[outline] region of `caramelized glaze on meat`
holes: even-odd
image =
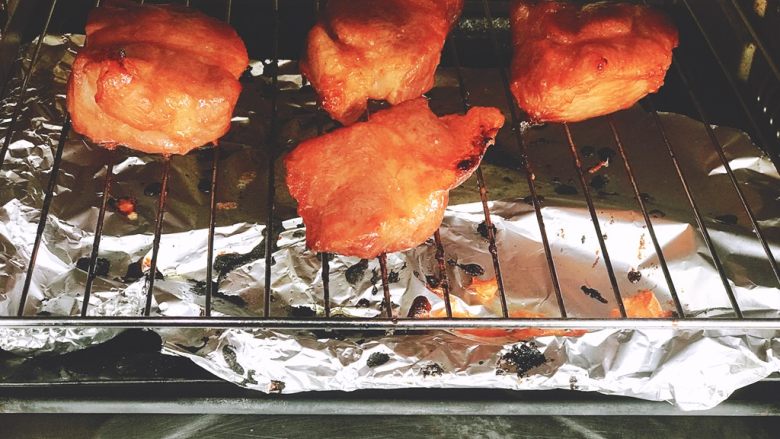
[[[574,122],[610,113],[627,108],[649,93],[656,92],[663,83],[665,74],[672,60],[672,49],[678,45],[678,35],[676,29],[662,13],[650,8],[633,4],[598,3],[581,6],[576,4],[550,1],[538,2],[521,0],[514,2],[511,19],[514,53],[511,69],[512,77],[511,88],[519,106],[535,121]]]
[[[171,6],[141,6],[131,2],[111,1],[90,12],[86,28],[88,45],[78,53],[73,65],[67,93],[67,104],[75,130],[96,142],[109,147],[120,144],[149,153],[183,154],[194,148],[216,140],[228,131],[233,110],[242,87],[237,80],[248,64],[247,51],[236,33],[228,24],[183,7]]]
[[[463,0],[329,0],[320,18],[308,35],[307,50],[299,67],[320,95],[322,106],[333,118],[346,125],[355,122],[366,109],[368,99],[385,100],[394,105],[420,96],[433,87],[434,74],[446,36],[461,11]]]
[[[503,116],[496,108],[474,107],[465,115],[450,115],[438,118],[428,108],[425,99],[419,98],[376,113],[368,122],[362,122],[301,143],[285,160],[287,170],[286,181],[291,194],[298,201],[298,212],[305,222],[308,248],[317,252],[330,252],[370,259],[382,253],[410,249],[431,237],[441,222],[448,199],[448,191],[463,182],[478,166],[485,151],[504,122]]]

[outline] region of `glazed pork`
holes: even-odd
[[[448,201],[448,192],[469,177],[479,164],[485,151],[505,121],[498,108],[474,107],[465,115],[450,115],[439,118],[430,111],[424,98],[418,98],[376,113],[366,122],[361,122],[303,142],[285,158],[287,184],[291,194],[298,201],[298,212],[305,222],[307,245],[312,251],[336,253],[370,259],[382,253],[404,250],[416,246],[431,237],[440,224]]]
[[[86,27],[87,43],[75,58],[67,91],[67,104],[74,130],[109,148],[119,144],[148,153],[184,154],[192,149],[217,140],[229,130],[233,110],[241,90],[238,78],[248,65],[248,57],[243,42],[228,24],[183,7],[143,5],[122,1],[107,1],[90,13]]]
[[[308,35],[307,47],[300,65],[301,70],[319,94],[322,106],[334,119],[345,125],[355,122],[365,112],[368,99],[384,100],[394,105],[418,97],[433,87],[434,75],[447,34],[461,12],[463,0],[329,0],[318,21]]]
[[[661,12],[645,6],[622,3],[596,3],[584,5],[552,1],[539,2],[520,0],[513,3],[511,20],[514,54],[511,67],[511,89],[519,106],[535,121],[576,122],[627,108],[649,93],[656,92],[663,83],[666,72],[672,61],[672,49],[678,45],[678,34],[676,28]]]

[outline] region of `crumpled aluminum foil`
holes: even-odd
[[[577,337],[543,336],[531,341],[438,331],[421,333],[318,333],[303,331],[160,329],[166,353],[188,357],[214,374],[242,386],[266,392],[421,387],[465,387],[527,389],[566,388],[668,401],[685,410],[709,408],[728,397],[731,392],[780,370],[777,333],[767,331],[600,330]],[[120,149],[109,153],[70,132],[28,299],[27,314],[77,315],[80,310],[86,274],[77,261],[90,255],[107,162],[115,163],[111,199],[134,198],[138,217],[132,219],[113,210],[107,212],[100,250],[101,266],[90,300],[90,315],[139,315],[144,305],[142,263],[150,254],[162,158]],[[265,206],[271,83],[265,62],[257,61],[242,81],[244,88],[231,131],[221,143],[218,224],[215,241],[218,290],[213,307],[214,315],[256,316],[262,313],[265,268],[262,256]],[[64,113],[64,84],[82,35],[47,36],[0,178],[0,315],[15,315]],[[614,116],[632,165],[687,316],[721,317],[733,314],[723,286],[702,242],[657,128],[648,114],[638,107]],[[552,251],[570,317],[607,317],[616,306],[597,241],[561,126],[528,127],[524,132]],[[744,313],[751,317],[778,317],[780,290],[701,123],[679,114],[661,115]],[[573,125],[572,130],[586,167],[602,166],[589,177],[603,233],[623,297],[651,289],[666,310],[672,310],[671,296],[605,119]],[[519,162],[514,133],[506,126],[482,166],[492,198],[491,207],[510,308],[557,317],[558,311],[538,227]],[[174,158],[155,288],[153,313],[168,316],[203,315],[209,195],[207,191],[212,151],[205,149]],[[454,308],[476,316],[498,316],[500,308],[495,295],[482,297],[470,287],[475,279],[488,282],[494,275],[487,241],[480,232],[483,215],[474,178],[454,191],[441,230]],[[283,183],[281,160],[277,160],[277,211],[284,227],[273,256],[271,315],[323,314],[320,259],[305,248],[305,232]],[[741,131],[717,126],[716,132],[775,254],[780,253],[778,172]],[[382,295],[377,262],[336,255],[329,265],[332,314],[371,318],[381,314]],[[283,62],[280,71],[278,145],[287,148],[333,126],[316,108],[313,91],[302,82],[294,62]],[[430,280],[437,271],[432,241],[409,251],[388,255],[392,303],[398,316],[407,316],[417,297],[426,297],[435,313],[444,307]],[[5,329],[0,330],[0,348],[22,354],[74,350],[112,338],[116,329]],[[497,71],[463,69],[472,105],[495,105],[509,114]],[[455,71],[442,67],[430,95],[432,109],[441,114],[462,111]],[[17,102],[9,98],[3,103],[0,125],[5,132]],[[601,292],[602,302],[582,293],[583,285]]]

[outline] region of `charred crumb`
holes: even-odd
[[[292,306],[290,312],[291,316],[296,317],[311,317],[316,316],[316,310],[311,307],[307,306]]]
[[[365,298],[361,298],[356,304],[355,306],[358,307],[363,308],[367,308],[370,306],[370,302],[369,300]]]
[[[354,286],[362,280],[364,276],[365,272],[368,267],[368,259],[361,259],[359,262],[351,266],[347,269],[345,273],[345,277],[348,283]]]
[[[440,376],[444,373],[444,369],[437,363],[432,363],[425,366],[421,369],[422,374],[424,378],[436,376]]]
[[[255,385],[259,383],[253,378],[256,372],[256,371],[251,369],[247,372],[247,377],[245,378],[241,384],[242,386],[249,385]]]
[[[579,390],[578,381],[576,377],[575,376],[571,376],[569,380],[570,388],[570,390]]]
[[[602,237],[602,239],[606,241],[608,239],[608,235],[607,234],[603,234]]]
[[[472,264],[458,264],[458,267],[471,276],[476,277],[484,275],[485,271],[480,265],[471,263]]]
[[[225,361],[229,368],[234,372],[242,376],[245,372],[245,369],[239,364],[237,360],[237,356],[234,348],[229,345],[225,345],[222,349],[222,354]]]
[[[151,197],[153,197],[158,196],[161,192],[161,187],[162,189],[161,183],[158,182],[154,182],[149,184],[144,187],[144,195]]]
[[[433,275],[426,275],[425,278],[426,283],[429,288],[434,288],[438,287],[441,283],[441,279]]]
[[[212,279],[212,296],[215,298],[219,298],[225,301],[242,307],[247,305],[246,301],[237,295],[228,295],[219,291],[218,282]],[[191,284],[192,292],[198,295],[205,296],[206,294],[206,288],[207,284],[206,281],[202,281],[190,280]]]
[[[665,212],[662,211],[657,209],[653,209],[648,212],[648,215],[654,218],[662,218],[666,216]]]
[[[530,342],[512,346],[509,352],[504,353],[497,361],[496,370],[496,375],[515,374],[519,377],[524,377],[530,370],[543,364],[547,361],[546,357],[537,348],[536,343]]]
[[[736,215],[731,214],[727,214],[725,215],[721,215],[714,218],[717,223],[728,225],[736,225],[738,221],[738,219]]]
[[[371,284],[375,285],[382,280],[381,275],[379,269],[372,269],[372,275],[370,281]]]
[[[458,265],[456,260],[454,259],[449,259],[446,261],[448,265],[452,266],[456,266]]]
[[[136,281],[144,277],[144,271],[143,273],[142,263],[143,259],[140,259],[137,261],[129,264],[127,268],[126,273],[121,279],[123,282],[128,283]],[[163,280],[164,278],[163,274],[156,268],[155,275],[155,279]]]
[[[605,304],[608,303],[607,299],[606,299],[602,296],[598,290],[597,290],[584,285],[580,287],[584,294],[600,302]]]
[[[239,267],[247,264],[253,261],[261,259],[265,256],[265,238],[260,243],[247,253],[243,254],[235,253],[229,253],[220,255],[215,258],[213,266],[214,270],[218,272],[218,279],[221,279],[230,272]]]
[[[410,318],[427,317],[431,311],[432,307],[429,300],[424,296],[418,296],[414,299],[407,316]]]
[[[586,236],[584,235],[582,235],[581,238],[581,243],[584,244],[586,240]]]
[[[637,270],[632,270],[628,272],[627,276],[628,280],[632,283],[637,283],[641,280],[642,276],[641,272]]]
[[[380,352],[375,352],[370,355],[366,363],[369,368],[374,368],[386,364],[390,360],[390,356],[388,354]]]
[[[270,384],[269,385],[269,393],[272,393],[281,394],[284,389],[286,386],[284,382],[283,381],[275,380],[271,380]]]
[[[488,227],[485,221],[482,221],[477,227],[477,232],[485,239],[489,239]],[[497,233],[497,229],[495,225],[491,224],[490,228],[492,231],[494,237],[495,237]]]
[[[292,238],[298,239],[301,238],[305,237],[305,231],[303,230],[295,230],[292,234]]]
[[[110,266],[110,262],[105,258],[99,257],[95,260],[94,273],[95,276],[106,276],[109,274]],[[77,260],[76,267],[85,272],[89,271],[90,258],[84,257]]]
[[[375,285],[373,285],[372,288],[372,295],[374,295],[378,294],[378,290],[379,291],[377,286]]]
[[[640,197],[644,203],[650,203],[655,201],[654,197],[648,193],[646,193],[642,192],[641,194],[640,192]]]
[[[137,280],[143,277],[142,260],[137,261],[132,263],[128,265],[126,273],[124,277],[123,276],[123,281],[127,283]]]
[[[388,283],[395,283],[399,282],[400,278],[400,272],[393,271],[391,270],[388,274]]]

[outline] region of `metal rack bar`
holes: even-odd
[[[486,232],[489,244],[488,248],[492,261],[497,283],[502,314],[505,318],[509,316],[505,288],[497,249],[495,233],[488,204],[487,188],[482,170],[480,165],[475,172],[477,179],[481,203],[485,220]],[[464,112],[468,112],[471,107],[463,78],[459,57],[456,49],[454,43],[449,45],[451,54],[455,62],[460,94]],[[449,39],[452,42],[454,38]]]
[[[450,287],[445,263],[444,252],[439,229],[434,234],[434,239],[436,246],[435,258],[437,262],[439,275],[439,284],[442,288],[443,298],[445,305],[445,309],[447,318],[453,318],[450,291]]]
[[[153,241],[152,252],[149,271],[146,278],[146,302],[144,310],[144,315],[149,316],[151,312],[152,301],[154,293],[154,286],[157,270],[157,259],[159,251],[163,223],[168,190],[168,184],[171,166],[171,155],[166,155],[163,159],[163,167],[161,179],[161,191],[158,197],[158,204]]]
[[[650,218],[644,201],[639,190],[635,175],[629,161],[619,134],[614,122],[614,116],[608,116],[608,123],[613,134],[614,140],[622,159],[633,190],[635,199],[639,205],[641,211],[662,270],[665,279],[674,303],[677,314],[680,318],[684,318],[685,314],[667,264],[666,259],[657,238],[653,224]]]
[[[99,254],[99,249],[102,236],[105,215],[113,178],[113,172],[114,164],[110,162],[105,167],[106,176],[105,176],[101,201],[95,232],[92,249],[89,262],[81,312],[81,316],[86,316],[88,311],[92,287],[95,277],[95,270],[96,264]]]
[[[780,330],[780,319],[637,319],[581,319],[559,318],[507,318],[410,319],[406,318],[393,320],[354,318],[344,319],[296,318],[198,317],[45,317],[0,317],[0,327],[12,328],[49,327],[66,328],[89,327],[130,328],[238,328],[334,330],[389,330],[393,331],[480,329],[485,328],[518,329],[522,328],[599,330],[604,329],[627,330],[657,329],[696,330],[716,329],[721,330]]]
[[[719,257],[715,249],[708,230],[705,225],[701,212],[691,190],[685,174],[682,170],[673,147],[669,139],[660,117],[653,102],[653,98],[648,95],[644,100],[663,139],[665,145],[673,164],[689,204],[691,207],[699,230],[718,273],[735,314],[739,318],[743,317],[739,305]]]
[[[279,5],[278,0],[273,0],[273,15],[274,19],[273,32],[273,69],[271,102],[272,108],[270,134],[268,140],[269,153],[267,170],[268,174],[267,184],[268,192],[266,201],[267,217],[265,236],[265,269],[263,314],[264,318],[270,316],[270,304],[272,277],[271,263],[274,246],[274,229],[273,225],[275,206],[275,164],[277,151],[278,123],[278,102],[279,46]]]
[[[212,149],[212,163],[211,170],[210,193],[209,227],[208,234],[207,255],[205,303],[205,315],[210,317],[212,310],[212,303],[214,291],[213,280],[214,245],[217,210],[216,207],[216,195],[218,184],[218,172],[220,151],[219,146],[215,145]]]
[[[517,112],[516,105],[509,86],[509,81],[499,47],[493,18],[487,0],[482,0],[484,13],[488,20],[491,40],[495,56],[499,59],[497,67],[502,78],[503,86],[511,115],[512,123],[512,128],[515,134],[516,140],[521,150],[521,160],[524,166],[526,178],[539,228],[546,259],[560,314],[562,318],[568,317],[554,260],[552,254],[541,209],[541,204],[536,191],[533,168],[528,158],[526,145],[522,133],[523,132]]]
[[[321,253],[320,256],[321,260],[322,272],[323,294],[324,310],[326,318],[330,316],[331,309],[330,302],[329,279],[330,275],[329,262],[328,258],[330,257],[329,253]]]
[[[564,122],[563,126],[574,162],[574,166],[577,172],[593,225],[602,254],[610,282],[621,317],[625,318],[627,317],[625,308],[615,274],[600,225],[599,220],[585,176],[582,166],[581,160],[568,123]]]
[[[692,85],[688,79],[676,58],[673,63],[675,70],[682,81],[708,135],[710,142],[718,156],[741,203],[743,208],[749,219],[754,233],[759,240],[766,255],[771,268],[779,285],[780,285],[780,271],[771,250],[760,226],[751,208],[748,203],[736,177],[723,150],[723,146],[717,138],[707,115],[699,100],[692,89]]]
[[[211,316],[212,310],[212,303],[214,292],[213,272],[214,252],[214,247],[216,220],[216,195],[218,184],[218,173],[220,154],[220,150],[219,145],[214,144],[211,150],[212,154],[212,159],[210,189],[209,227],[208,232],[207,255],[205,303],[205,316]],[[225,21],[229,24],[231,19],[232,9],[232,0],[227,0],[226,5]],[[186,6],[190,7],[190,1],[186,0]]]
[[[17,316],[23,316],[27,299],[38,254],[53,197],[54,190],[60,167],[65,143],[70,129],[70,117],[67,113],[60,134],[53,164],[51,169],[38,224],[34,244],[31,252],[24,283],[17,312]]]
[[[381,253],[378,257],[380,268],[381,278],[383,290],[385,308],[388,320],[394,318],[392,307],[392,303],[390,295],[388,275],[387,262],[387,257],[385,253]]]
[[[52,0],[51,6],[48,13],[43,29],[39,35],[30,63],[29,68],[23,78],[17,98],[17,102],[14,108],[9,125],[6,131],[2,147],[0,150],[0,167],[2,167],[15,131],[15,127],[21,114],[28,87],[28,84],[38,60],[43,42],[48,30],[58,0]]]

